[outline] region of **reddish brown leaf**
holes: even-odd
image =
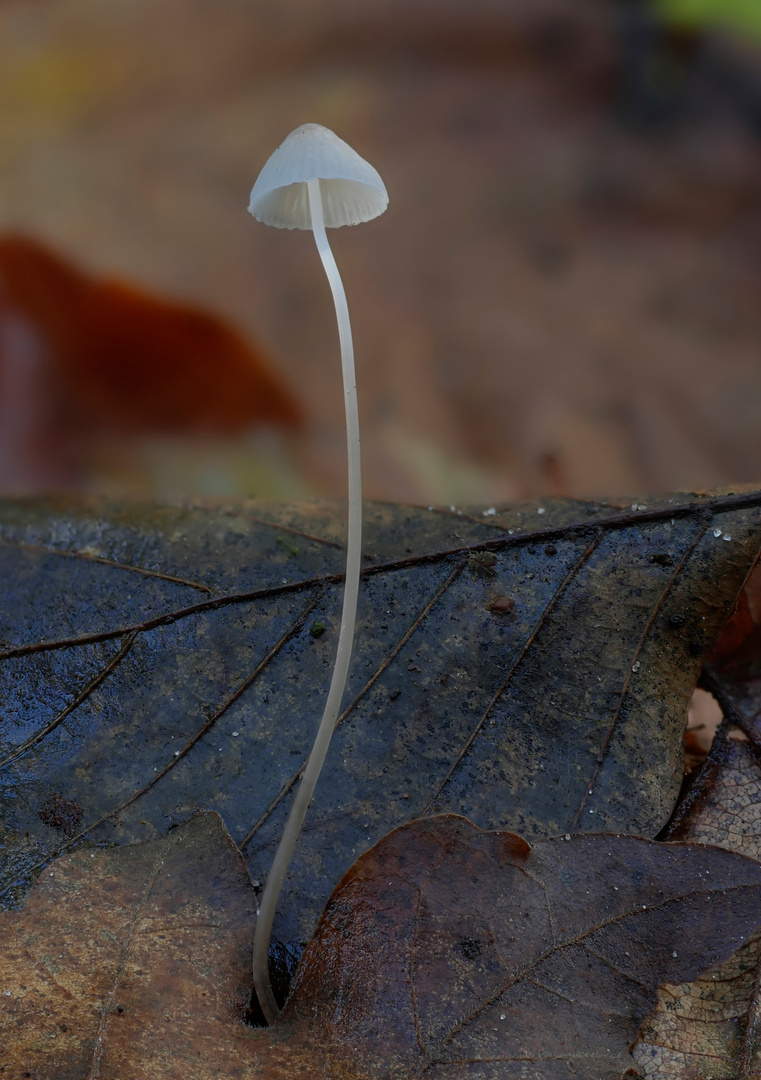
[[[303,419],[300,407],[263,355],[217,316],[195,307],[161,298],[124,282],[95,280],[39,243],[18,235],[0,238],[0,283],[9,306],[29,321],[50,346],[52,369],[71,406],[82,414],[85,423],[120,431],[230,431],[257,422],[295,426]]]
[[[734,667],[747,661],[751,657],[758,655],[761,642],[761,565],[757,563],[749,574],[736,602],[735,609],[723,628],[707,659],[713,667]]]
[[[719,850],[684,844],[663,845],[623,836],[591,835],[538,842],[528,855],[511,834],[482,832],[460,817],[440,817],[415,822],[389,835],[356,863],[334,895],[306,953],[293,996],[284,1013],[284,1024],[303,1024],[330,1039],[335,1057],[361,1061],[367,1077],[491,1078],[607,1077],[633,1067],[628,1048],[662,981],[687,978],[738,946],[759,925],[761,866]]]

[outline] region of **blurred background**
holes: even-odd
[[[346,286],[355,334],[367,497],[428,503],[489,503],[547,494],[594,496],[761,482],[761,0],[106,0],[0,0],[0,492],[79,491],[159,497],[342,496],[345,471],[340,369],[333,309],[311,236],[263,227],[246,213],[249,190],[266,158],[292,128],[308,121],[329,126],[378,168],[389,189],[390,209],[375,222],[330,233]]]

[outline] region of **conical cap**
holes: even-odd
[[[264,166],[252,189],[249,210],[254,217],[265,224],[283,228],[312,229],[306,187],[307,181],[320,178],[325,227],[337,227],[369,221],[384,212],[388,203],[387,191],[377,171],[345,142],[328,129],[318,124],[306,124],[294,130],[274,152]]]

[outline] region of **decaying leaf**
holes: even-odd
[[[759,1008],[761,1004],[761,937],[755,936],[728,961],[705,974],[694,983],[664,986],[659,992],[658,1008],[643,1026],[634,1055],[645,1076],[657,1080],[709,1080],[713,1078],[747,1079],[761,1075],[761,1036]],[[761,860],[761,759],[753,744],[728,738],[720,731],[688,799],[677,815],[669,836],[717,845]]]
[[[54,862],[35,885],[23,910],[0,915],[0,1069],[3,1076],[74,1080],[90,1077],[149,1080],[284,1080],[305,1075],[330,1080],[461,1080],[599,1078],[619,1076],[633,1065],[627,1049],[640,1021],[653,1005],[657,983],[692,976],[704,965],[724,957],[759,925],[761,865],[730,853],[697,845],[664,845],[631,837],[582,835],[539,842],[533,848],[513,833],[483,833],[462,817],[434,816],[398,829],[358,860],[334,894],[303,960],[294,994],[277,1024],[271,1029],[246,1029],[241,1020],[249,983],[254,894],[243,862],[216,814],[201,814],[158,841],[101,851],[78,851]]]
[[[759,648],[761,641],[761,566],[757,565],[747,580],[739,596],[732,615],[723,628],[706,660],[713,668],[733,669],[742,668],[744,659],[749,658],[753,663],[758,664]]]
[[[29,1076],[54,1080],[82,1080],[85,1076],[162,1079],[241,1075],[234,1068],[242,1053],[237,1047],[250,1033],[241,1023],[249,997],[251,938],[255,899],[244,863],[217,814],[202,814],[158,841],[103,851],[81,851],[57,860],[38,881],[23,910],[0,915],[0,1075],[5,1080]]]
[[[700,971],[711,952],[724,956],[758,928],[760,866],[723,851],[692,845],[662,845],[624,836],[579,836],[537,842],[533,850],[512,834],[483,833],[461,818],[445,817],[415,822],[393,833],[356,863],[332,899],[306,953],[284,1021],[306,1023],[357,1050],[368,1076],[448,1078],[616,1077],[633,1066],[627,1050],[662,981],[674,981],[675,971]]]
[[[298,953],[309,938],[332,888],[360,853],[404,821],[435,812],[463,812],[482,828],[510,828],[533,839],[575,831],[609,830],[655,836],[670,815],[682,779],[684,718],[702,657],[728,613],[760,546],[758,493],[666,498],[626,506],[554,500],[485,512],[369,505],[365,521],[365,563],[356,651],[347,700],[285,890],[274,934]],[[0,900],[19,903],[34,876],[55,854],[80,844],[154,839],[198,810],[217,809],[243,853],[255,882],[265,878],[321,711],[335,648],[343,561],[341,512],[320,504],[287,507],[254,503],[228,508],[8,501],[0,505],[0,691],[4,705],[0,740]],[[70,833],[39,813],[55,797],[68,799],[81,816]],[[472,555],[494,556],[488,576],[473,570]],[[496,594],[515,601],[510,611],[489,610]]]

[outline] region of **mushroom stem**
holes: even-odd
[[[312,228],[320,257],[331,288],[337,317],[343,376],[348,452],[348,531],[346,571],[341,624],[334,668],[323,716],[262,895],[253,943],[253,978],[258,999],[267,1022],[272,1024],[280,1013],[269,980],[268,955],[271,932],[281,888],[335,728],[347,679],[352,649],[360,579],[362,508],[359,428],[353,346],[347,302],[339,272],[326,235],[319,178],[307,182]]]

